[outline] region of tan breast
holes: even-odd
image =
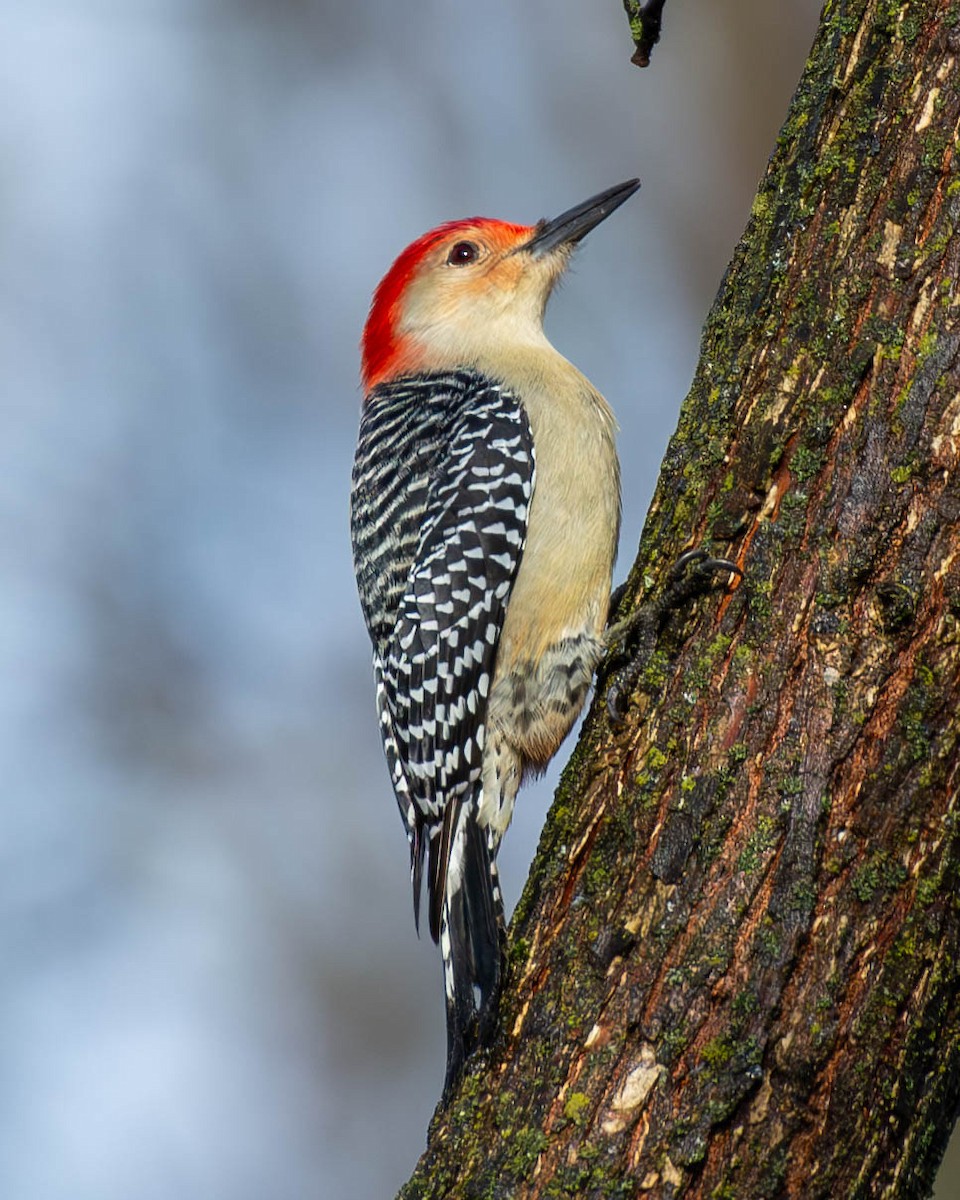
[[[526,660],[536,661],[557,640],[582,633],[599,635],[605,625],[620,522],[619,467],[615,444],[616,423],[610,407],[584,376],[550,346],[523,348],[497,364],[496,372],[524,403],[533,431],[536,460],[536,479],[523,560],[512,592],[498,654],[497,675]]]

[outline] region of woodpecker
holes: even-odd
[[[502,979],[506,933],[495,859],[522,780],[545,769],[580,713],[606,644],[604,637],[620,523],[620,492],[615,419],[603,396],[547,341],[542,324],[547,300],[581,239],[639,189],[635,178],[605,191],[550,220],[529,227],[480,217],[449,222],[426,233],[402,252],[376,289],[362,340],[363,408],[352,480],[351,531],[359,594],[373,650],[377,708],[384,751],[409,844],[415,919],[419,930],[420,893],[426,867],[429,930],[443,957],[447,1023],[446,1096],[458,1077],[467,1054],[490,1030]]]

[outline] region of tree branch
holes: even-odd
[[[623,0],[635,46],[631,61],[639,67],[644,68],[649,65],[652,50],[659,40],[661,34],[662,16],[665,0],[646,0],[645,4],[636,0]]]

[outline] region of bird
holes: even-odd
[[[577,720],[608,642],[605,632],[621,518],[620,475],[614,413],[599,392],[548,340],[542,324],[547,303],[581,239],[637,192],[641,182],[632,178],[534,226],[478,217],[448,221],[418,238],[399,255],[375,290],[361,340],[363,399],[350,496],[351,536],[359,596],[372,647],[379,731],[408,844],[417,931],[424,875],[430,936],[442,949],[448,1053],[443,1094],[448,1097],[473,1049],[491,1035],[505,970],[506,930],[496,859],[522,781],[543,771]]]

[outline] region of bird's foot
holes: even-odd
[[[691,548],[681,554],[672,567],[665,585],[660,593],[645,601],[630,615],[607,629],[605,639],[609,651],[615,654],[629,653],[628,663],[613,675],[606,697],[607,713],[614,722],[620,723],[626,715],[627,700],[655,649],[657,638],[671,612],[707,590],[717,574],[727,573],[742,578],[743,572],[735,563],[727,559],[714,557],[702,548]],[[623,588],[613,594],[616,601],[622,598]]]

